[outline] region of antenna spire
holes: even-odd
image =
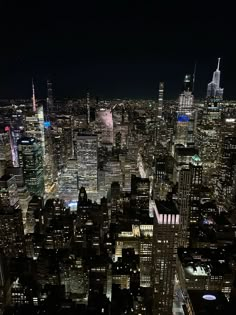
[[[32,79],[32,100],[33,108],[33,112],[36,112],[36,104],[35,91],[33,77]]]
[[[218,58],[218,60],[217,71],[219,71],[220,62],[221,58]]]

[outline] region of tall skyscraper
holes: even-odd
[[[46,127],[45,127],[44,131],[45,137],[45,145],[44,164],[44,169],[45,187],[45,191],[48,195],[52,193],[55,189],[55,185],[57,176],[57,172],[55,162],[53,157],[53,153],[54,145],[52,131],[50,126]]]
[[[207,98],[217,98],[221,100],[223,99],[223,91],[224,89],[220,87],[220,77],[221,73],[219,69],[220,65],[220,59],[222,58],[218,58],[218,63],[216,71],[213,74],[212,81],[208,84],[207,91]]]
[[[223,93],[224,89],[220,87],[220,77],[221,73],[219,69],[220,63],[220,58],[218,58],[218,63],[217,68],[213,75],[212,81],[208,84],[207,88],[207,92],[204,110],[204,121],[218,122],[220,123],[222,108]]]
[[[33,112],[36,112],[36,108],[37,110],[36,105],[36,100],[35,93],[34,82],[32,78],[32,100]]]
[[[163,115],[163,106],[164,88],[164,82],[160,82],[159,85],[158,98],[158,102],[156,105],[155,111],[154,115],[155,115],[154,121],[155,125],[155,130],[154,141],[155,147],[157,144],[159,140],[160,143],[161,137],[160,138],[161,131],[160,133],[161,127],[161,123],[162,123],[161,119]]]
[[[190,223],[197,223],[200,216],[200,212],[199,208],[200,204],[200,196],[202,184],[202,175],[203,169],[202,162],[199,156],[197,154],[192,157],[190,164],[191,180],[190,205]]]
[[[162,202],[156,202],[156,207],[154,207],[154,219],[153,242],[153,315],[168,315],[172,314],[172,310],[174,289],[174,279],[176,268],[177,247],[179,224],[180,219],[177,208],[174,202],[170,200]]]
[[[40,196],[44,196],[44,181],[42,148],[40,143],[38,143],[36,139],[27,137],[22,137],[18,142],[18,147],[19,165],[23,168],[23,172],[25,183],[30,193],[34,195]]]
[[[193,98],[192,89],[191,76],[189,75],[185,75],[183,87],[182,91],[179,97],[178,114],[178,116],[185,115],[189,116],[192,115],[193,107]]]
[[[158,112],[157,114],[158,118],[162,118],[163,107],[164,91],[164,82],[160,82],[159,85],[158,101]]]
[[[53,97],[52,82],[49,80],[47,80],[47,115],[51,113],[53,111],[54,103]]]
[[[87,96],[86,102],[87,112],[87,121],[89,125],[90,123],[90,94],[88,91]]]
[[[179,102],[177,111],[177,115],[176,134],[175,144],[182,144],[186,146],[191,144],[193,141],[193,128],[194,124],[193,105],[193,99],[192,88],[191,77],[190,75],[186,75],[184,81],[183,89],[182,92],[179,97]]]
[[[178,206],[180,214],[180,226],[179,245],[182,247],[187,247],[189,243],[189,234],[190,212],[190,208],[189,210],[190,202],[191,180],[191,172],[189,168],[182,168],[179,173],[178,192]]]
[[[79,187],[85,187],[86,191],[89,193],[97,192],[97,186],[98,164],[98,145],[97,136],[90,134],[86,135],[78,134],[76,140],[76,152],[78,171],[78,177]]]
[[[38,140],[42,146],[43,154],[45,153],[45,143],[44,124],[44,117],[43,106],[39,106],[32,112],[28,112],[26,115],[25,120],[24,133],[26,137],[32,137]]]

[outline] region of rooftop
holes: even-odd
[[[163,201],[155,200],[156,205],[159,214],[179,214],[179,212],[177,208],[176,203],[174,201],[170,200]]]
[[[229,304],[226,298],[222,292],[221,291],[189,290],[188,291],[188,295],[194,311],[194,314],[197,315],[203,314],[206,315],[215,315],[228,314],[232,314],[234,313],[229,313]]]
[[[231,274],[232,272],[229,262],[229,252],[224,249],[212,249],[204,248],[196,249],[192,248],[188,249],[182,248],[178,248],[178,257],[181,262],[184,269],[186,275],[198,277],[207,276],[218,276],[226,274]]]

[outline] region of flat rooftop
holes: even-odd
[[[189,290],[188,289],[188,294],[190,302],[193,308],[194,312],[195,315],[215,315],[232,314],[234,314],[229,311],[229,303],[224,295],[221,291]]]
[[[219,276],[227,274],[232,274],[232,270],[231,270],[229,262],[230,258],[230,248],[228,251],[224,248],[214,249],[202,248],[196,249],[192,249],[178,248],[178,257],[181,262],[183,267],[185,271],[186,276],[204,277],[211,276]]]

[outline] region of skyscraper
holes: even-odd
[[[18,140],[18,147],[19,165],[23,168],[23,172],[25,183],[27,187],[31,194],[39,196],[44,196],[44,181],[43,164],[43,160],[42,149],[41,144],[36,141],[36,139],[27,137],[24,137]]]
[[[86,102],[87,112],[87,123],[90,124],[90,94],[88,91],[87,96]]]
[[[193,141],[193,128],[194,124],[193,105],[193,98],[192,89],[191,76],[189,75],[185,75],[183,89],[179,97],[179,102],[177,112],[176,136],[175,143],[178,144],[182,144],[186,146],[192,143]]]
[[[79,187],[84,187],[88,193],[93,193],[97,192],[97,186],[98,164],[98,149],[97,136],[90,134],[85,135],[79,134],[76,139],[76,152],[78,171],[78,177]]]
[[[217,98],[221,100],[223,99],[223,91],[224,89],[220,87],[220,77],[221,73],[219,69],[220,65],[220,59],[222,58],[218,58],[218,63],[217,68],[213,74],[212,81],[208,84],[207,91],[207,98]]]
[[[189,168],[182,168],[179,173],[178,192],[178,204],[180,215],[180,230],[179,241],[179,245],[183,247],[187,247],[189,243],[189,229],[190,213],[189,206],[190,202],[191,180],[191,172]]]
[[[164,82],[160,82],[159,85],[158,101],[158,112],[157,114],[158,118],[162,118],[163,106],[164,90]]]
[[[192,157],[190,164],[191,180],[190,205],[190,223],[196,223],[198,220],[200,216],[199,205],[200,207],[200,195],[202,184],[202,173],[203,169],[202,162],[199,156],[197,154]]]
[[[49,80],[47,80],[47,114],[50,114],[53,110],[54,105],[53,98],[52,82]]]
[[[170,200],[162,202],[156,202],[156,207],[154,207],[154,214],[153,247],[153,315],[167,315],[172,314],[172,310],[174,287],[174,279],[176,267],[177,247],[179,224],[179,214],[176,206],[174,202]]]
[[[32,113],[32,111],[27,113],[25,119],[24,133],[26,137],[32,137],[39,141],[42,147],[43,153],[44,155],[45,151],[45,143],[44,124],[44,117],[43,106],[38,106]]]
[[[179,97],[178,114],[178,116],[183,115],[187,115],[188,117],[192,114],[193,106],[193,96],[192,91],[191,76],[189,75],[185,75],[183,87],[182,91]]]

